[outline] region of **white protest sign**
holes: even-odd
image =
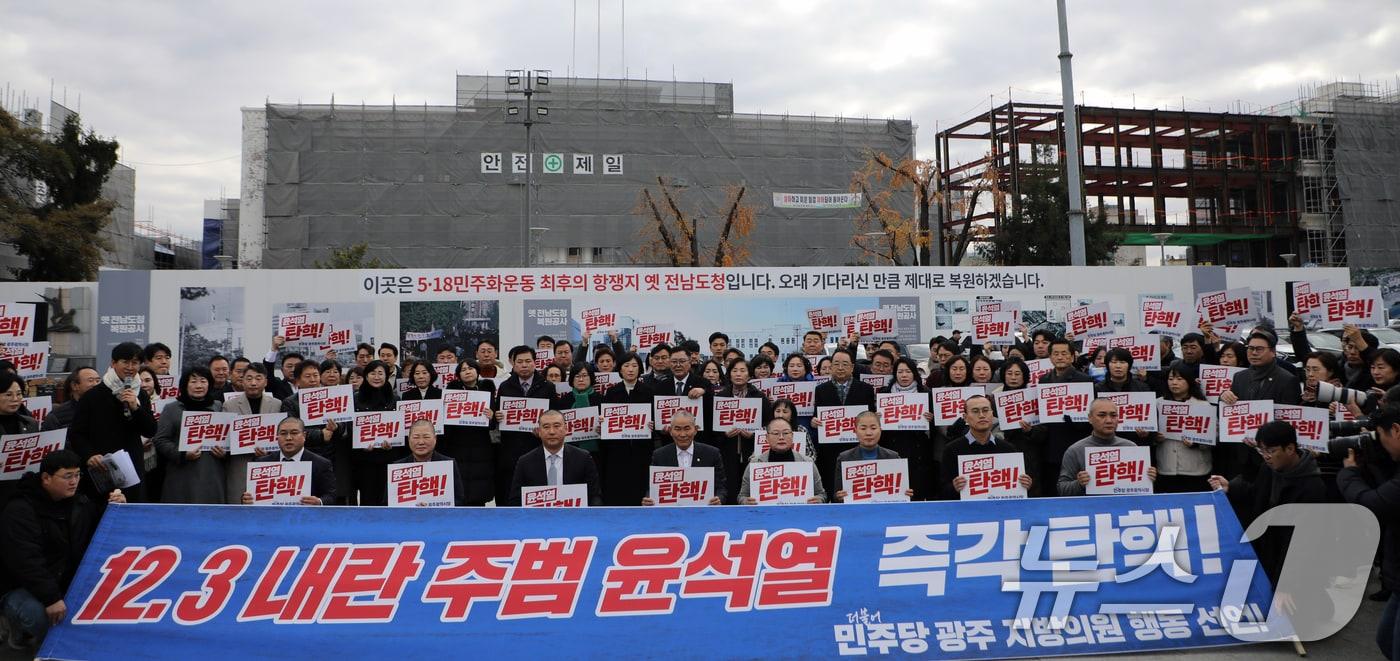
[[[1159,338],[1152,335],[1142,334],[1140,335],[1114,336],[1107,338],[1105,346],[1109,349],[1120,348],[1127,349],[1133,356],[1132,370],[1142,369],[1150,371],[1162,370]]]
[[[1219,427],[1219,443],[1241,443],[1253,440],[1258,428],[1273,419],[1273,402],[1269,400],[1241,400],[1231,405],[1221,404],[1219,411],[1220,416]]]
[[[443,409],[442,421],[444,425],[483,427],[489,426],[491,414],[491,395],[490,391],[449,389],[443,391],[442,405]]]
[[[895,312],[888,309],[861,310],[852,314],[843,316],[842,321],[846,336],[858,335],[861,340],[867,342],[898,339]]]
[[[17,376],[26,379],[42,378],[47,374],[50,351],[50,342],[7,342],[0,344],[0,359],[8,360],[14,365]]]
[[[1322,314],[1322,322],[1328,326],[1352,324],[1362,328],[1377,328],[1385,326],[1386,309],[1382,300],[1379,287],[1351,287],[1324,291],[1321,296]]]
[[[792,382],[775,382],[764,392],[769,396],[770,400],[775,402],[782,398],[792,401],[797,416],[812,416],[815,412],[815,391],[818,383],[814,381],[796,381]]]
[[[838,307],[823,307],[807,309],[806,312],[809,328],[825,334],[842,330],[840,314]]]
[[[1151,335],[1159,335],[1178,339],[1188,332],[1192,332],[1192,323],[1194,319],[1186,305],[1171,301],[1156,299],[1143,299],[1140,306],[1140,327],[1143,333]]]
[[[1230,389],[1235,375],[1245,369],[1240,367],[1207,365],[1198,366],[1198,382],[1209,403],[1216,403],[1222,393]]]
[[[581,318],[584,326],[584,335],[591,336],[595,331],[606,330],[613,330],[617,328],[617,314],[614,312],[605,312],[603,308],[593,308],[584,310],[581,314]],[[638,347],[643,347],[639,343]]]
[[[278,335],[282,336],[287,345],[295,348],[314,349],[327,344],[332,325],[326,315],[301,312],[278,314],[276,321]],[[353,352],[353,343],[350,348]]]
[[[179,452],[202,451],[209,451],[215,448],[229,449],[229,441],[232,431],[233,422],[237,415],[233,413],[201,411],[183,411],[181,421],[178,442]]]
[[[1010,430],[1019,429],[1022,421],[1030,425],[1035,425],[1039,423],[1037,390],[1032,387],[1013,390],[1003,390],[994,394],[995,405],[998,415],[998,425],[1004,430]]]
[[[1287,422],[1296,430],[1298,446],[1320,453],[1326,453],[1329,439],[1329,414],[1327,409],[1322,408],[1274,404],[1274,419]]]
[[[523,507],[554,507],[575,508],[588,506],[588,488],[586,484],[565,484],[556,486],[522,487],[521,502]]]
[[[908,460],[901,458],[895,459],[848,461],[840,464],[839,469],[842,488],[845,493],[843,503],[909,502],[911,498],[905,493],[909,486]]]
[[[565,441],[570,442],[599,439],[601,435],[600,416],[600,407],[596,406],[566,409],[561,411],[565,417],[566,433]]]
[[[67,430],[54,430],[46,432],[12,434],[0,436],[0,481],[17,480],[26,472],[37,472],[44,456],[65,446],[67,437]]]
[[[924,417],[928,411],[929,395],[924,392],[908,392],[906,393],[876,393],[876,410],[880,417],[881,430],[929,431],[929,421]]]
[[[1068,330],[1078,337],[1100,337],[1112,335],[1114,331],[1109,303],[1101,301],[1073,308],[1067,313],[1066,319]]]
[[[814,497],[814,464],[810,462],[755,462],[748,463],[749,488],[749,497],[755,499],[759,505],[782,504],[802,504]]]
[[[254,454],[256,450],[271,452],[279,450],[277,426],[288,416],[285,412],[264,414],[237,415],[232,422],[229,445],[229,454],[234,455]]]
[[[41,425],[53,408],[52,397],[48,395],[24,398],[24,406],[34,420]]]
[[[1118,405],[1119,413],[1119,432],[1157,431],[1158,423],[1156,407],[1157,399],[1155,392],[1101,392],[1100,397],[1112,401]]]
[[[855,419],[858,414],[869,409],[866,405],[847,405],[844,406],[817,407],[816,414],[812,420],[812,424],[817,431],[817,439],[819,443],[849,443],[856,442],[855,429]]]
[[[960,500],[986,500],[1023,499],[1029,497],[1027,492],[1020,482],[1020,477],[1025,474],[1024,455],[1019,452],[965,455],[958,457],[957,474],[965,478],[966,482],[960,493]]]
[[[973,314],[971,319],[973,328],[972,335],[974,345],[981,346],[985,344],[1004,345],[1014,344],[1016,340],[1014,333],[1016,324],[1015,313],[1010,311],[1004,312],[984,312]]]
[[[762,427],[762,399],[755,397],[714,397],[712,407],[714,431],[723,433],[735,429],[747,431],[753,431]]]
[[[936,426],[949,426],[955,424],[962,417],[965,400],[970,397],[985,394],[985,389],[981,386],[967,386],[965,387],[951,387],[931,389],[929,395],[931,399],[931,411],[934,417],[933,421]]]
[[[1217,441],[1217,419],[1218,413],[1215,407],[1208,403],[1200,402],[1179,402],[1158,400],[1158,421],[1159,431],[1165,440],[1188,441],[1194,444],[1215,445]]]
[[[246,472],[246,490],[252,497],[253,505],[296,505],[301,503],[301,498],[311,495],[311,481],[312,463],[308,461],[268,461],[264,462],[255,461],[247,463]]]
[[[689,468],[650,466],[649,495],[655,506],[707,506],[714,496],[715,480],[714,467],[693,467]]]
[[[1052,362],[1049,358],[1026,360],[1027,369],[1029,373],[1027,376],[1027,383],[1030,385],[1037,385],[1043,376],[1050,373],[1054,370],[1054,366]]]
[[[396,403],[396,408],[402,415],[402,422],[405,434],[415,421],[425,419],[433,423],[434,434],[442,434],[444,425],[444,410],[443,399],[425,399],[423,400],[401,400]]]
[[[302,420],[306,426],[322,425],[328,421],[343,422],[350,420],[354,416],[353,403],[353,387],[347,384],[335,386],[303,389],[297,395]]]
[[[386,466],[388,505],[392,507],[452,507],[455,503],[455,489],[453,473],[454,462],[450,460],[402,463],[391,463]]]
[[[406,429],[403,423],[403,415],[401,411],[368,411],[356,413],[352,420],[352,449],[370,449],[403,446],[406,442]]]
[[[889,385],[890,381],[893,379],[893,375],[867,374],[861,374],[857,376],[861,381],[868,384],[875,390],[879,390]]]
[[[695,417],[698,430],[705,430],[704,419],[702,408],[703,398],[692,399],[686,396],[664,395],[666,396],[654,396],[652,407],[652,421],[654,428],[658,431],[662,431],[670,425],[672,416],[682,410],[688,411]]]
[[[1253,309],[1252,294],[1248,287],[1202,293],[1198,296],[1196,304],[1198,322],[1206,322],[1216,326],[1222,325],[1233,326],[1252,324],[1258,315]]]
[[[1296,281],[1293,287],[1293,311],[1304,319],[1320,321],[1324,315],[1324,307],[1321,299],[1323,292],[1333,290],[1330,280]]]
[[[1095,397],[1094,383],[1058,383],[1037,385],[1038,415],[1042,423],[1062,423],[1067,415],[1072,422],[1087,422],[1090,405]]]
[[[649,353],[651,348],[659,344],[671,345],[674,334],[674,324],[664,323],[636,325],[633,330],[636,345]]]
[[[549,400],[541,398],[511,397],[500,397],[500,405],[503,417],[499,426],[500,431],[531,432],[536,431],[540,414],[547,410],[549,405]]]
[[[1085,466],[1089,476],[1089,482],[1086,486],[1086,493],[1090,495],[1107,495],[1148,494],[1152,493],[1152,483],[1148,475],[1150,464],[1150,448],[1131,446],[1122,447],[1085,447]]]
[[[0,303],[0,343],[10,343],[26,345],[32,342],[36,323],[37,304],[29,303],[8,303]]]
[[[650,424],[651,407],[643,403],[634,403],[612,404],[606,403],[601,405],[599,414],[601,421],[601,439],[606,440],[631,440],[650,439],[652,432]]]

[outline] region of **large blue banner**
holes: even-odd
[[[414,509],[131,505],[110,507],[66,598],[70,619],[50,632],[39,656],[62,658],[414,657],[431,652],[468,649],[476,658],[605,657],[825,657],[847,655],[900,655],[927,658],[978,658],[1121,652],[1231,644],[1268,635],[1269,586],[1223,494],[1198,494],[863,505],[695,508],[495,509]]]

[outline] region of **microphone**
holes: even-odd
[[[130,379],[123,382],[122,394],[123,393],[134,389],[134,385],[135,379]],[[129,421],[132,417],[132,412],[129,406],[122,402],[122,410],[125,420]]]

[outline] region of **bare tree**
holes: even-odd
[[[747,238],[755,227],[756,213],[755,208],[743,202],[748,189],[743,185],[730,185],[725,187],[726,201],[710,218],[722,222],[714,247],[702,249],[700,242],[700,228],[707,217],[686,211],[682,203],[681,189],[663,177],[658,176],[656,190],[646,186],[642,189],[634,212],[647,220],[647,230],[652,239],[642,248],[642,257],[648,261],[657,261],[674,266],[734,266],[748,262]]]
[[[917,264],[929,265],[931,248],[942,251],[945,240],[950,249],[946,253],[950,264],[959,264],[971,241],[978,236],[971,223],[962,222],[960,231],[943,236],[931,228],[931,208],[943,202],[943,194],[936,189],[941,174],[935,161],[908,158],[897,161],[882,152],[867,152],[866,163],[853,175],[850,191],[862,193],[862,208],[855,220],[856,231],[851,241],[865,256],[880,259],[896,266],[903,265],[917,251]],[[958,201],[955,210],[964,218],[970,216],[983,192],[996,193],[999,180],[994,169],[988,168],[970,193]],[[896,208],[896,199],[913,194],[913,216],[907,216]],[[993,195],[995,201],[1000,204],[1001,195]]]

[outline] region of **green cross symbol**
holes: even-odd
[[[545,171],[553,173],[562,172],[562,160],[560,156],[556,154],[549,154],[546,158],[544,162]]]

